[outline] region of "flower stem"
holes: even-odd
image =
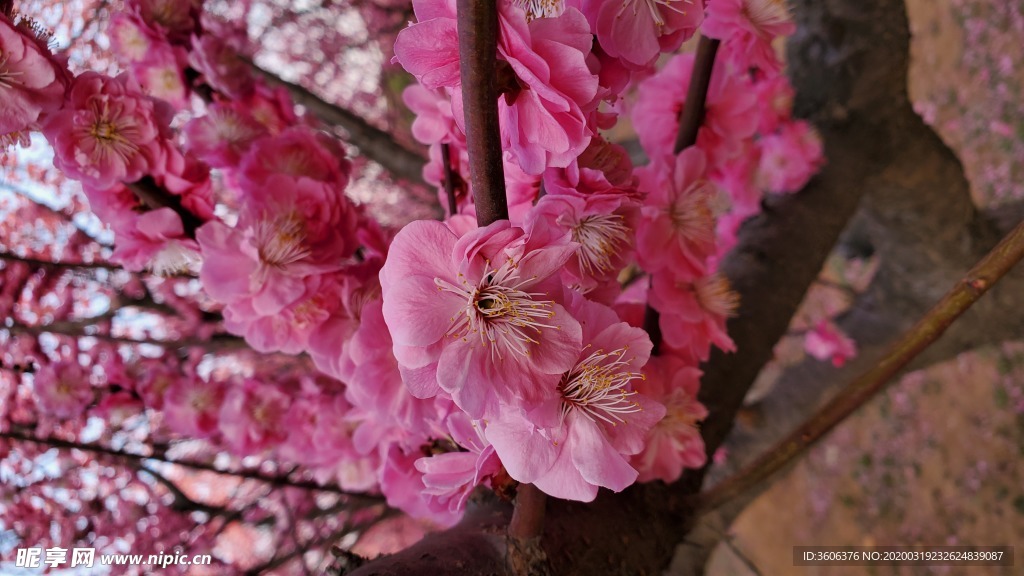
[[[698,511],[707,513],[756,487],[802,455],[812,445],[879,392],[909,363],[942,335],[948,327],[1024,257],[1024,223],[1023,221],[978,263],[913,327],[898,340],[875,366],[851,382],[826,405],[786,438],[743,470],[698,496]]]

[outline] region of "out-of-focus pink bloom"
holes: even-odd
[[[4,15],[0,13],[0,135],[22,132],[44,119],[45,115],[55,112],[61,107],[67,84],[67,72],[60,67],[42,44],[23,27],[18,27]]]
[[[286,431],[287,437],[277,449],[281,457],[293,462],[315,467],[336,465],[347,457],[352,457],[351,432],[352,424],[345,420],[350,407],[340,395],[317,394],[301,396],[291,403],[282,419],[282,428]]]
[[[284,426],[284,418],[287,413],[291,399],[273,386],[248,378],[241,383],[229,387],[220,410],[219,421],[219,428],[228,446],[236,453],[242,455],[252,454],[277,445],[287,437],[287,431]]]
[[[33,377],[33,391],[37,405],[42,413],[61,419],[72,419],[83,413],[95,397],[95,392],[89,380],[89,374],[76,362],[61,361],[42,365]]]
[[[182,110],[188,106],[189,91],[183,71],[187,58],[187,54],[183,48],[163,44],[154,46],[147,52],[146,57],[131,66],[132,71],[144,89],[149,95],[167,102],[176,110]]]
[[[146,25],[136,12],[118,11],[111,16],[106,35],[110,38],[111,50],[121,62],[130,63],[141,61],[146,58],[150,51],[165,41],[155,30]]]
[[[75,79],[63,110],[49,116],[42,129],[55,151],[54,164],[67,175],[97,188],[105,188],[119,182],[135,182],[159,162],[164,144],[169,137],[168,128],[171,110],[160,103],[144,95],[136,82],[125,74],[112,78],[93,72],[85,72]]]
[[[668,157],[674,156],[674,145],[679,125],[679,116],[685,104],[686,90],[680,88],[688,85],[692,73],[694,54],[676,55],[656,74],[639,85],[637,102],[632,112],[633,123],[641,143],[652,161],[669,163]],[[697,144],[715,164],[718,158],[727,159],[742,151],[741,142],[753,135],[759,123],[760,115],[757,95],[745,78],[716,67],[717,73],[713,73],[707,95],[704,119],[698,134]]]
[[[394,342],[394,351],[407,385],[415,396],[428,399],[443,390],[451,394],[458,405],[476,419],[497,408],[497,399],[530,403],[554,394],[558,378],[576,362],[580,344],[580,325],[557,301],[563,292],[557,275],[576,247],[567,234],[561,238],[538,241],[502,220],[459,237],[442,223],[419,220],[406,226],[395,238],[380,276],[383,295],[383,314]]]
[[[727,333],[725,325],[726,319],[734,315],[739,304],[738,294],[731,291],[727,280],[719,274],[699,277],[692,281],[680,281],[673,278],[671,274],[654,274],[649,298],[651,306],[660,312],[659,324],[661,328],[665,344],[687,361],[694,365],[708,359],[711,343],[726,352],[735,351],[735,345]]]
[[[216,103],[209,107],[206,115],[190,120],[183,129],[185,136],[188,150],[214,168],[236,167],[244,155],[256,140],[267,134],[267,128],[250,116],[246,108],[233,101],[226,103]]]
[[[620,492],[634,482],[639,474],[629,464],[628,457],[642,451],[647,433],[666,414],[662,405],[633,390],[632,382],[643,377],[640,370],[647,361],[651,350],[651,342],[645,332],[621,322],[611,309],[575,294],[570,308],[583,327],[583,348],[573,367],[561,376],[557,396],[526,412],[508,407],[488,423],[485,433],[511,477],[521,482],[530,482],[549,495],[561,498],[588,502],[595,499],[599,486]]]
[[[465,136],[457,126],[452,110],[450,99],[439,91],[427,89],[418,84],[410,84],[403,92],[403,102],[416,115],[411,127],[412,135],[419,141],[428,145],[440,143],[458,144],[464,147],[465,143]]]
[[[704,19],[704,0],[574,0],[569,5],[578,5],[593,27],[602,49],[610,56],[619,58],[634,69],[650,66],[660,53],[676,51],[684,41],[691,37]]]
[[[819,360],[830,360],[834,366],[839,367],[843,366],[845,362],[857,354],[856,343],[845,334],[832,322],[828,320],[821,320],[805,335],[804,346],[807,353]]]
[[[251,56],[245,53],[246,37],[243,31],[232,29],[211,19],[203,21],[205,29],[203,34],[199,36],[193,35],[191,44],[190,63],[194,69],[201,73],[206,83],[229,98],[237,99],[249,96],[253,90],[255,83],[248,65],[242,58]]]
[[[708,410],[695,399],[700,385],[701,370],[670,354],[652,357],[644,369],[645,379],[635,383],[636,390],[665,405],[665,416],[652,428],[643,452],[632,457],[631,463],[639,472],[638,482],[647,482],[658,479],[671,483],[680,477],[684,468],[698,468],[704,465],[706,458],[704,443],[697,423],[707,416]]]
[[[712,205],[718,190],[707,180],[705,156],[699,148],[692,147],[679,154],[665,171],[654,165],[637,170],[640,181],[640,190],[648,193],[642,208],[642,222],[637,231],[637,253],[641,267],[650,272],[668,271],[673,278],[686,279],[703,275],[707,269],[707,260],[715,251],[715,214]]]
[[[177,43],[185,43],[195,28],[194,9],[194,2],[190,0],[127,0],[125,8],[138,15],[141,21],[158,33],[165,36],[171,41]]]
[[[163,412],[168,428],[184,437],[197,438],[208,438],[214,435],[217,431],[221,408],[223,404],[226,390],[224,383],[217,381],[205,381],[192,377],[180,377],[173,380],[165,393]]]
[[[199,261],[198,244],[185,236],[181,219],[170,207],[147,211],[134,218],[131,225],[116,227],[116,248],[110,259],[129,270],[136,271],[153,268],[156,273],[164,275],[194,270]]]
[[[723,40],[723,47],[720,58],[733,64],[739,69],[759,68],[769,72],[777,72],[781,67],[781,63],[775,54],[772,44],[774,37],[787,36],[795,32],[795,26],[790,17],[785,0],[714,0],[708,4],[707,16],[702,27],[702,33],[709,37]]]
[[[824,161],[821,140],[816,131],[807,122],[797,121],[782,123],[777,132],[763,136],[759,141],[761,152],[757,178],[761,186],[769,192],[787,193],[799,191],[818,170]]]
[[[242,187],[252,191],[270,187],[275,187],[274,193],[287,189],[289,183],[274,179],[281,175],[291,180],[309,179],[328,184],[340,191],[347,185],[351,166],[337,140],[305,127],[294,127],[286,130],[272,137],[257,140],[241,162],[239,179]]]

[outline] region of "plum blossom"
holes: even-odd
[[[599,486],[620,492],[637,479],[638,473],[629,463],[629,457],[642,451],[647,433],[664,415],[664,406],[633,390],[633,382],[644,378],[641,369],[649,357],[652,345],[646,332],[620,321],[612,309],[575,294],[570,308],[583,327],[583,346],[572,368],[563,373],[558,384],[558,394],[527,412],[510,406],[489,422],[485,433],[511,477],[521,482],[530,482],[550,496],[588,502],[595,499]]]
[[[736,349],[726,330],[725,323],[728,318],[734,316],[739,305],[739,296],[731,290],[725,277],[716,273],[689,281],[675,279],[669,274],[657,274],[653,277],[650,298],[651,306],[660,312],[659,324],[666,344],[676,353],[693,364],[708,360],[711,343],[724,351],[730,352]]]
[[[665,408],[665,416],[652,428],[643,451],[632,458],[630,463],[639,471],[638,482],[648,482],[656,479],[671,483],[678,479],[685,468],[700,468],[706,461],[704,443],[697,423],[708,416],[708,410],[697,401],[696,397],[700,384],[701,371],[673,355],[667,354],[657,357],[652,357],[644,369],[645,379],[635,382],[636,390],[663,404]]]
[[[587,17],[603,50],[611,57],[618,58],[631,68],[643,68],[651,65],[661,52],[675,52],[685,41],[691,37],[704,19],[704,0],[570,0],[569,4],[578,6]]]
[[[540,18],[527,22],[526,13],[508,0],[499,2],[499,61],[497,83],[504,96],[498,100],[503,148],[510,151],[526,174],[539,175],[548,167],[567,167],[588,145],[593,133],[588,125],[588,115],[598,104],[598,79],[587,64],[586,57],[593,43],[589,25],[577,9],[567,9],[557,18]],[[454,89],[460,86],[454,2],[436,3],[419,0],[414,3],[418,22],[398,34],[395,46],[395,59],[427,89],[447,88]],[[457,124],[464,118],[460,90],[452,90],[452,113]]]
[[[217,433],[221,407],[224,402],[226,390],[224,383],[217,381],[206,381],[193,377],[183,378],[179,377],[172,380],[163,397],[163,412],[168,428],[183,436],[195,438],[208,438]]]
[[[501,464],[493,448],[486,439],[483,429],[487,425],[481,421],[471,421],[463,413],[453,413],[448,419],[447,424],[451,437],[457,445],[467,451],[444,452],[420,459],[415,462],[416,469],[423,474],[424,493],[433,506],[456,513],[464,510],[466,502],[475,487],[487,481],[501,470]]]
[[[394,343],[394,351],[407,386],[416,397],[430,398],[442,390],[452,395],[456,403],[473,418],[479,418],[496,409],[499,398],[533,403],[553,394],[559,377],[575,363],[580,345],[580,325],[558,302],[562,293],[557,273],[577,248],[568,236],[539,240],[502,220],[459,237],[448,227],[438,222],[419,221],[408,224],[395,238],[380,276],[383,295],[383,314]]]
[[[713,164],[741,153],[743,141],[754,134],[760,118],[757,96],[746,77],[727,73],[724,67],[716,66],[709,85],[703,123],[698,133],[697,146],[704,150]],[[672,156],[681,111],[685,105],[686,90],[680,89],[688,84],[693,70],[694,54],[676,55],[657,73],[640,84],[637,101],[631,113],[634,125],[643,148],[654,161],[665,162],[667,157]]]
[[[804,340],[804,347],[807,353],[819,360],[830,360],[834,366],[841,367],[851,358],[855,356],[857,352],[856,343],[838,328],[832,321],[825,319],[820,321],[811,329],[807,333]]]
[[[714,0],[708,4],[707,16],[702,27],[702,32],[709,37],[724,41],[723,59],[740,64],[739,70],[754,67],[771,72],[777,72],[782,64],[775,55],[771,42],[775,37],[791,35],[795,30],[795,25],[790,17],[785,0]]]
[[[641,190],[648,192],[642,210],[642,225],[638,227],[637,236],[638,259],[642,267],[649,272],[667,271],[677,278],[691,278],[703,275],[707,267],[707,258],[715,253],[715,229],[716,217],[714,203],[718,190],[706,179],[706,163],[704,153],[697,147],[692,147],[679,154],[667,169],[651,166],[638,170]]]
[[[67,83],[67,72],[59,66],[40,41],[22,26],[18,26],[0,12],[0,137],[25,131],[61,107]]]
[[[41,412],[60,419],[72,419],[83,413],[95,397],[95,392],[89,380],[89,374],[76,362],[62,361],[43,365],[34,375],[33,389],[37,403]]]
[[[563,270],[564,281],[570,286],[577,287],[584,293],[591,293],[600,285],[613,282],[632,254],[633,234],[636,207],[631,198],[621,194],[596,194],[583,197],[549,194],[540,199],[529,217],[526,228],[530,233],[549,232],[564,234],[567,230],[578,245],[576,252]]]
[[[107,188],[119,182],[135,182],[159,163],[169,136],[168,129],[171,111],[166,105],[142,94],[141,89],[131,77],[124,74],[112,78],[93,72],[85,72],[76,78],[68,94],[66,105],[60,112],[50,115],[43,127],[43,132],[54,147],[54,164],[67,175],[97,188]]]
[[[252,454],[274,446],[284,440],[288,433],[284,425],[284,418],[287,413],[290,402],[290,398],[271,385],[265,384],[248,377],[242,383],[230,386],[224,397],[219,416],[219,428],[225,440],[232,450],[241,455]]]
[[[757,174],[757,178],[762,188],[771,192],[786,193],[799,191],[818,170],[823,162],[822,142],[816,131],[806,122],[792,121],[781,124],[777,132],[763,136],[759,141],[761,154]]]

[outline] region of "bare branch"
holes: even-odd
[[[457,11],[460,69],[470,173],[478,224],[484,226],[509,217],[504,178],[497,101],[499,96],[496,84],[497,59],[498,19],[497,3],[489,0],[457,0]]]
[[[382,498],[371,495],[352,493],[333,485],[323,485],[316,482],[266,474],[257,470],[225,470],[208,463],[184,460],[174,460],[160,454],[143,455],[114,449],[93,443],[81,443],[52,437],[40,438],[14,430],[0,431],[0,438],[38,444],[63,449],[71,449],[114,457],[131,462],[159,461],[187,468],[215,473],[220,475],[229,476],[262,482],[272,486],[298,488],[307,490],[328,492],[342,495],[357,501],[383,502]]]

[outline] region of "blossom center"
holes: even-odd
[[[564,0],[518,0],[517,4],[525,10],[528,22],[538,18],[556,17],[562,14],[564,10]]]
[[[10,56],[0,49],[0,88],[11,88],[15,78],[23,73],[22,72],[10,70],[7,66]]]
[[[711,314],[721,317],[734,317],[739,305],[739,295],[731,289],[729,282],[723,275],[717,273],[712,275],[699,278],[693,283],[693,290],[697,301],[702,308]]]
[[[665,209],[674,229],[681,238],[687,242],[705,245],[713,243],[715,239],[715,217],[711,205],[712,186],[707,181],[700,181],[694,183]]]
[[[789,13],[784,0],[744,0],[743,5],[743,12],[754,26],[765,33],[765,28],[787,22],[789,19]]]
[[[460,337],[466,342],[471,335],[476,335],[482,344],[490,347],[492,356],[503,360],[503,352],[509,351],[526,356],[530,356],[529,345],[540,343],[537,339],[544,328],[558,328],[548,322],[554,315],[552,301],[534,299],[545,294],[526,291],[527,286],[536,281],[536,277],[521,279],[517,263],[510,258],[497,269],[491,270],[488,260],[481,280],[474,286],[462,273],[458,274],[459,286],[437,277],[434,281],[440,291],[454,293],[465,298],[466,303],[461,313],[451,319],[452,323],[446,335]]]
[[[559,388],[562,395],[562,420],[570,412],[575,410],[595,422],[600,420],[613,426],[625,422],[624,416],[641,411],[641,406],[631,398],[637,392],[630,390],[630,382],[636,379],[644,379],[644,374],[630,371],[632,358],[623,359],[628,351],[628,346],[608,352],[597,350],[580,362],[569,372],[563,375]]]
[[[682,15],[686,15],[686,10],[677,5],[680,4],[692,4],[692,0],[623,0],[622,6],[616,16],[617,18],[621,18],[625,10],[632,5],[632,14],[635,18],[644,7],[648,10],[655,25],[660,29],[665,25],[665,21],[660,9],[659,5],[667,9]]]
[[[579,262],[584,272],[589,274],[610,272],[613,266],[612,259],[626,242],[629,229],[624,225],[622,216],[613,214],[607,215],[599,214],[585,217],[575,224],[572,228],[572,240],[580,244],[578,252]]]
[[[266,266],[281,269],[310,255],[310,250],[305,245],[306,234],[301,220],[296,214],[286,216],[273,219],[265,218],[256,223],[253,233],[253,240],[258,253],[260,262]]]

